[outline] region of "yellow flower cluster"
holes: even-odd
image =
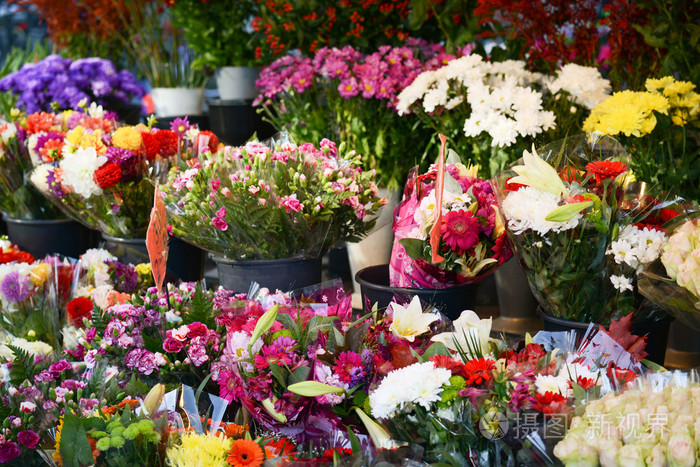
[[[700,126],[699,114],[700,112],[700,94],[694,91],[695,84],[685,81],[676,81],[673,77],[667,76],[659,79],[648,79],[645,84],[647,91],[660,94],[667,98],[671,107],[670,115],[673,123],[679,126],[684,126],[689,123]]]
[[[192,433],[181,434],[181,444],[167,449],[167,455],[166,464],[170,466],[179,467],[184,467],[193,465],[210,466],[219,466],[223,467],[227,466],[226,457],[229,449],[231,448],[232,440],[226,437]]]
[[[657,118],[655,113],[669,115],[674,125],[683,126],[689,123],[699,126],[698,113],[700,109],[700,95],[694,91],[695,86],[692,82],[678,81],[669,76],[660,79],[647,79],[646,84],[646,91],[638,92],[627,90],[615,93],[611,97],[597,105],[583,124],[583,130],[588,133],[597,132],[607,135],[623,134],[627,136],[640,137],[651,133],[657,125]]]
[[[136,151],[142,146],[142,139],[141,134],[135,127],[125,126],[116,130],[112,136],[112,143],[115,147],[132,151]]]
[[[67,133],[65,138],[66,146],[63,152],[73,153],[77,148],[84,148],[94,147],[98,155],[102,155],[106,152],[107,148],[102,141],[102,130],[95,130],[89,131],[81,125],[77,125],[74,129]]]

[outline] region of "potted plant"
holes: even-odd
[[[232,290],[247,291],[250,281],[255,280],[263,286],[288,290],[291,281],[298,287],[320,283],[321,253],[340,241],[355,239],[364,235],[374,226],[376,210],[387,201],[377,196],[374,171],[363,171],[360,167],[360,156],[324,139],[317,148],[309,142],[298,146],[289,142],[269,147],[255,141],[241,147],[205,148],[199,154],[199,159],[172,169],[167,183],[163,185],[164,199],[174,234],[210,252],[218,267],[220,284]]]

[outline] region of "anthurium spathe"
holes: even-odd
[[[394,302],[390,304],[393,311],[393,321],[389,329],[397,337],[413,342],[416,337],[428,331],[430,324],[440,319],[438,315],[431,313],[424,313],[418,297],[414,296],[407,308]]]
[[[472,358],[480,357],[487,353],[492,323],[492,318],[482,319],[472,310],[464,310],[458,319],[453,322],[454,328],[454,332],[447,332],[438,334],[432,337],[432,342],[440,342],[445,345],[448,349],[454,352],[464,353]]]
[[[532,153],[525,150],[523,153],[523,165],[514,166],[512,170],[519,175],[512,178],[509,183],[515,183],[533,187],[559,196],[568,196],[569,192],[555,169],[538,155],[533,144]]]

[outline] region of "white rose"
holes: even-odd
[[[695,444],[692,438],[688,435],[674,435],[668,440],[667,455],[670,467],[695,467],[697,459]]]
[[[633,444],[623,445],[619,450],[616,457],[617,464],[621,466],[630,467],[645,467],[645,461],[641,446]]]
[[[655,444],[652,449],[650,453],[645,460],[647,465],[650,467],[665,467],[668,465],[666,461],[666,452],[665,448],[660,444]]]

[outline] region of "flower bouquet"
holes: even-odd
[[[33,170],[30,180],[38,190],[58,206],[68,215],[89,227],[115,237],[145,238],[153,199],[155,182],[163,182],[172,161],[182,153],[189,151],[190,144],[187,139],[171,130],[157,130],[144,125],[132,126],[123,126],[111,132],[84,127],[80,125],[61,135],[56,133],[37,141],[36,152],[48,151],[53,161],[41,164]]]
[[[16,106],[28,113],[45,112],[58,109],[65,110],[70,109],[79,110],[84,100],[98,104],[109,110],[116,111],[130,102],[132,98],[141,98],[146,92],[129,71],[123,70],[118,72],[111,61],[97,57],[84,58],[73,61],[56,55],[51,55],[38,62],[26,64],[19,70],[0,79],[0,92],[11,91],[17,98]]]
[[[700,329],[700,261],[700,220],[696,214],[690,218],[675,222],[667,242],[663,245],[660,259],[647,264],[641,271],[640,278],[638,285],[640,293],[673,316],[696,329]]]
[[[415,113],[424,124],[436,133],[444,134],[450,143],[463,159],[479,167],[479,175],[490,178],[512,161],[520,151],[529,147],[538,135],[546,134],[551,139],[558,139],[578,128],[588,110],[606,97],[611,85],[594,68],[566,65],[558,71],[556,78],[527,70],[525,62],[509,60],[502,62],[487,62],[480,55],[472,54],[451,61],[439,69],[423,72],[398,95],[397,109],[400,115]]]
[[[276,129],[289,131],[292,137],[298,141],[314,141],[332,134],[334,140],[357,150],[363,155],[363,168],[376,170],[382,184],[389,188],[398,188],[402,183],[410,167],[424,158],[430,141],[428,132],[418,127],[414,117],[398,118],[396,111],[397,94],[423,70],[432,70],[454,57],[445,53],[443,46],[415,40],[407,40],[405,45],[398,47],[383,46],[373,53],[365,54],[348,45],[341,49],[324,47],[317,51],[311,58],[287,55],[276,60],[262,71],[256,84],[260,92],[253,105],[263,105],[263,111]],[[405,148],[411,148],[408,157]]]
[[[658,79],[647,79],[645,84],[646,90],[637,92],[630,90],[618,92],[596,106],[583,124],[583,130],[587,132],[597,132],[619,138],[629,153],[631,168],[638,180],[658,184],[664,190],[676,189],[691,200],[700,201],[700,171],[697,162],[700,121],[700,94],[694,91],[695,84],[685,81],[677,81],[669,76]]]
[[[237,260],[292,258],[317,258],[321,252],[341,241],[359,239],[371,229],[375,222],[374,215],[387,200],[378,197],[373,171],[361,171],[360,156],[336,148],[334,142],[323,139],[317,149],[311,142],[299,146],[287,142],[270,147],[254,141],[238,148],[230,147],[202,151],[197,159],[173,168],[163,189],[165,205],[169,213],[173,234],[220,257]]]
[[[505,220],[507,232],[532,290],[545,314],[574,321],[605,323],[639,309],[634,300],[625,299],[624,292],[630,289],[632,278],[615,273],[615,268],[623,263],[621,256],[623,247],[631,248],[627,236],[640,241],[648,237],[653,242],[660,234],[637,229],[636,234],[628,226],[643,219],[653,207],[649,205],[642,186],[629,183],[625,154],[620,144],[612,138],[580,135],[550,144],[538,152],[524,152],[523,159],[495,177],[500,209]],[[652,256],[657,249],[649,248],[645,254]]]
[[[397,287],[424,288],[447,288],[466,283],[476,283],[493,272],[511,256],[504,227],[499,216],[496,197],[489,182],[478,178],[475,169],[465,167],[454,152],[444,162],[444,144],[437,164],[432,166],[427,173],[418,175],[418,167],[414,168],[405,187],[403,199],[395,211],[393,230],[395,237],[389,271],[391,285]]]

